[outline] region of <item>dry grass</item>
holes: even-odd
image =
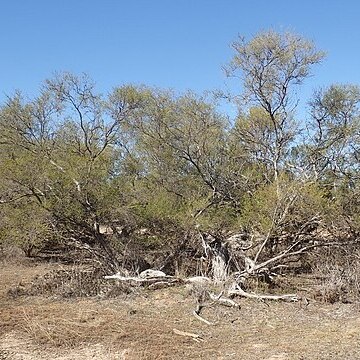
[[[54,359],[58,360],[99,359],[124,359],[128,360],[149,359],[219,359],[294,360],[347,359],[355,360],[360,358],[360,335],[358,331],[360,324],[359,308],[355,305],[347,304],[325,304],[312,302],[307,306],[303,304],[267,303],[255,301],[241,300],[242,310],[235,310],[217,306],[203,309],[203,316],[217,324],[209,327],[195,319],[191,314],[194,307],[194,301],[182,287],[153,291],[144,291],[139,295],[132,294],[116,299],[50,299],[38,296],[11,298],[5,296],[5,290],[0,297],[0,349],[13,351],[24,360],[37,360]],[[1,268],[0,275],[7,289],[14,285],[14,272],[25,283],[31,280],[32,276],[49,271],[49,267],[55,269],[57,265],[44,265],[32,267],[18,266]],[[204,338],[204,342],[198,343],[188,337],[177,335],[173,332],[173,328],[198,334]]]
[[[66,316],[64,316],[63,307],[59,307],[59,303],[53,306],[48,305],[43,308],[40,307],[24,309],[22,320],[23,325],[22,330],[36,343],[40,345],[72,348],[80,345],[103,342],[108,342],[113,345],[127,335],[118,314],[110,310],[102,311],[99,317],[99,311],[89,308],[83,303],[79,308],[79,304],[66,304]]]
[[[317,280],[314,289],[314,296],[319,300],[330,303],[343,302],[360,302],[360,253],[358,249],[340,249],[328,249],[318,253],[316,261],[313,261],[313,275]]]

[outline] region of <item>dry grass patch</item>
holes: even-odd
[[[271,360],[277,359],[290,360],[354,360],[359,358],[360,348],[360,336],[358,330],[360,324],[359,307],[355,304],[327,304],[311,301],[309,305],[302,303],[287,303],[265,302],[241,299],[241,310],[217,306],[205,307],[202,315],[217,325],[208,326],[193,317],[192,312],[195,307],[195,300],[191,298],[183,286],[154,291],[146,290],[112,299],[88,298],[69,299],[32,296],[24,296],[13,298],[0,296],[0,349],[11,349],[19,354],[21,360],[80,360],[94,358],[101,360],[207,359],[212,360],[228,359]],[[6,287],[13,286],[14,274],[9,270],[17,271],[20,277],[30,281],[30,273],[39,274],[40,268],[33,267],[26,269],[0,269],[0,276],[5,274]],[[173,328],[200,335],[204,340],[198,343],[189,337],[181,336],[173,332]],[[53,269],[58,267],[52,264]]]
[[[127,335],[123,325],[119,314],[111,310],[102,311],[100,315],[98,310],[89,308],[86,303],[81,303],[71,304],[67,303],[49,305],[44,308],[33,307],[24,309],[22,318],[23,330],[35,343],[41,345],[72,348],[85,344],[104,342],[111,344],[119,341]],[[66,307],[66,313],[63,312]]]
[[[136,300],[107,300],[97,301],[92,299],[71,301],[50,301],[38,298],[35,304],[35,298],[25,298],[16,304],[9,305],[0,311],[1,319],[7,319],[7,326],[1,326],[3,334],[14,331],[22,337],[27,339],[40,348],[60,348],[64,350],[99,344],[109,351],[121,351],[125,349],[131,349],[131,353],[134,359],[150,358],[149,353],[154,355],[154,359],[164,359],[169,358],[169,351],[173,351],[171,344],[176,343],[176,348],[179,344],[188,343],[187,339],[177,339],[171,330],[174,325],[174,317],[178,316],[171,305],[167,310],[161,301],[151,307],[152,299],[140,297]],[[182,316],[190,318],[190,313],[184,314],[181,308]],[[25,299],[31,303],[26,304]]]
[[[15,298],[21,296],[42,296],[62,298],[70,298],[93,297],[97,296],[104,297],[113,297],[132,292],[133,290],[128,284],[120,283],[111,283],[103,278],[106,274],[102,268],[92,266],[88,267],[79,265],[68,266],[58,265],[57,268],[51,270],[45,273],[41,273],[35,276],[32,281],[26,284],[21,283],[9,289],[8,295]]]

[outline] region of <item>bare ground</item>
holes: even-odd
[[[215,306],[204,309],[203,316],[215,322],[215,326],[208,326],[193,317],[194,301],[183,287],[179,287],[154,291],[146,290],[136,295],[128,295],[113,299],[81,299],[69,300],[32,296],[12,298],[7,295],[8,290],[21,283],[25,284],[38,275],[60,266],[55,264],[23,264],[1,263],[0,268],[0,359],[26,360],[115,359],[137,360],[146,359],[240,359],[278,360],[360,359],[360,321],[359,306],[355,304],[324,304],[311,301],[309,305],[302,303],[268,303],[240,299],[241,309],[237,310]],[[200,341],[174,333],[173,329],[201,335]]]

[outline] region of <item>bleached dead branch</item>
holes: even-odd
[[[233,289],[228,291],[228,295],[231,296],[237,295],[240,296],[253,299],[268,300],[272,300],[279,301],[279,300],[291,302],[296,302],[300,300],[301,299],[298,295],[294,294],[274,295],[263,295],[250,293],[246,292],[238,286],[237,286]]]

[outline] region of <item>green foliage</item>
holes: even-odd
[[[295,34],[287,32],[283,33],[278,33],[274,31],[267,31],[258,34],[248,42],[241,37],[233,43],[235,54],[227,70],[229,75],[236,75],[240,69],[242,73],[244,86],[246,95],[253,100],[267,111],[271,108],[274,114],[282,111],[281,106],[288,101],[290,86],[301,84],[310,74],[312,65],[319,63],[324,56],[323,52],[317,51],[313,43]]]
[[[27,256],[33,256],[55,237],[54,231],[49,220],[48,213],[43,209],[38,206],[35,202],[28,201],[16,206],[8,206],[3,210],[2,217],[2,230],[0,234],[0,242],[7,245],[11,244],[17,246],[23,250]]]
[[[317,219],[324,218],[328,213],[332,211],[333,205],[332,201],[326,197],[324,192],[317,184],[311,183],[302,183],[294,181],[284,176],[277,183],[273,183],[259,187],[255,193],[246,197],[239,220],[240,225],[246,228],[254,229],[259,232],[265,234],[269,232],[285,231],[294,232],[298,228],[311,219]]]
[[[334,85],[315,93],[309,104],[311,117],[306,124],[298,121],[296,114],[296,89],[311,74],[312,68],[322,60],[323,54],[310,42],[295,34],[268,31],[259,34],[249,41],[240,38],[233,45],[235,53],[228,69],[228,75],[241,77],[243,88],[238,116],[232,124],[217,108],[214,99],[189,92],[183,94],[141,86],[127,85],[115,88],[108,96],[99,95],[91,78],[64,73],[44,82],[38,97],[27,101],[18,92],[0,108],[0,235],[2,240],[19,244],[28,254],[44,245],[48,239],[63,239],[103,250],[102,255],[116,267],[117,256],[112,249],[113,244],[120,253],[134,237],[141,243],[161,248],[180,245],[186,233],[200,231],[221,234],[246,231],[251,235],[258,233],[277,242],[285,233],[294,248],[301,232],[338,226],[345,232],[360,230],[359,184],[360,142],[360,91],[356,85]],[[100,232],[101,225],[111,229],[112,236]],[[150,234],[142,237],[141,230]]]

